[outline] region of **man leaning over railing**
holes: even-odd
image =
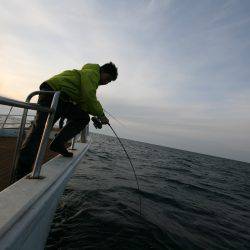
[[[83,66],[81,70],[67,70],[47,80],[40,85],[40,90],[47,91],[60,91],[61,93],[57,108],[55,113],[54,124],[60,117],[67,118],[67,123],[56,136],[50,145],[50,150],[58,153],[66,157],[72,157],[73,153],[68,151],[65,145],[68,140],[69,140],[79,133],[90,121],[89,114],[99,117],[103,124],[108,124],[109,120],[105,115],[102,107],[96,96],[96,91],[99,85],[105,85],[112,81],[116,80],[118,75],[117,68],[112,62],[101,65],[95,64],[87,64]],[[30,129],[27,136],[24,141],[20,151],[20,155],[15,175],[16,180],[21,178],[30,172],[36,156],[48,114],[47,113],[38,111],[36,115],[35,120]],[[38,105],[49,107],[52,100],[52,95],[39,94]]]

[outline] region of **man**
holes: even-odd
[[[54,123],[61,117],[67,118],[67,123],[56,136],[50,145],[50,150],[58,153],[66,157],[72,157],[73,153],[69,152],[65,146],[66,142],[72,138],[82,130],[90,122],[89,114],[98,117],[103,124],[108,124],[109,120],[105,115],[102,107],[96,96],[96,90],[101,85],[105,85],[112,81],[116,80],[118,75],[117,68],[112,62],[101,65],[95,64],[87,64],[83,66],[81,70],[67,70],[49,79],[40,85],[40,90],[47,91],[60,91],[60,97],[55,114]],[[18,163],[15,175],[17,180],[21,178],[33,170],[32,169],[38,149],[45,124],[48,114],[43,112],[38,111],[36,115],[35,120],[22,146]],[[52,96],[48,94],[39,94],[38,105],[49,107],[52,100]]]

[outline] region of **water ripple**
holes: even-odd
[[[93,134],[93,142],[85,158],[79,166],[69,183],[61,199],[55,215],[47,242],[46,249],[120,249],[136,249],[140,250],[159,249],[250,249],[250,187],[249,183],[250,173],[250,164],[240,162],[144,143],[122,139],[133,160],[140,181],[142,202],[142,218],[138,213],[138,192],[133,174],[125,155],[114,137]]]

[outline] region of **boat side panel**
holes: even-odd
[[[74,151],[74,157],[70,159],[58,156],[46,163],[42,170],[42,175],[46,177],[46,178],[39,180],[29,180],[24,178],[17,182],[0,193],[0,207],[1,211],[0,218],[0,243],[1,249],[43,249],[49,232],[50,224],[52,219],[61,194],[65,187],[68,180],[71,176],[75,167],[81,160],[83,156],[89,147],[90,141],[86,143],[76,143],[76,151]]]

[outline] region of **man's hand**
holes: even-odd
[[[102,124],[100,120],[98,120],[100,119],[96,117],[92,117],[91,119],[93,122],[94,127],[97,129],[101,129],[102,128]]]
[[[101,117],[99,117],[99,121],[100,120],[102,124],[109,124],[109,120],[105,115]]]

